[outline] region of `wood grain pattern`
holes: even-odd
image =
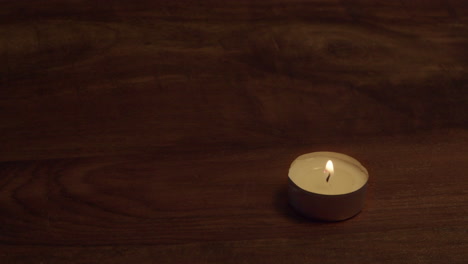
[[[291,160],[299,154],[323,148],[319,145],[215,153],[147,154],[143,156],[101,157],[38,161],[24,161],[3,163],[1,167],[1,227],[0,240],[4,245],[0,251],[1,256],[12,263],[21,260],[28,262],[35,260],[81,263],[100,262],[99,257],[110,263],[132,261],[151,263],[157,260],[167,263],[214,263],[220,261],[230,263],[249,262],[284,263],[326,260],[332,264],[346,259],[350,264],[364,261],[394,263],[404,260],[416,263],[464,263],[468,246],[468,208],[466,204],[468,185],[466,178],[466,149],[468,138],[466,132],[452,131],[437,135],[420,135],[416,137],[398,137],[376,138],[374,142],[351,143],[327,146],[334,150],[352,154],[367,166],[371,175],[368,201],[363,212],[351,220],[335,223],[316,223],[307,221],[295,214],[287,204],[285,194],[287,169]]]
[[[362,1],[261,1],[210,1],[205,3],[186,1],[171,3],[164,1],[114,1],[104,4],[81,1],[12,2],[2,1],[0,33],[1,75],[0,104],[1,160],[54,158],[138,152],[149,148],[221,146],[227,144],[266,146],[279,143],[316,143],[327,139],[336,140],[349,136],[387,135],[448,127],[461,128],[466,126],[468,39],[466,23],[467,7],[460,2],[423,1],[419,3],[393,4]]]
[[[382,263],[465,263],[468,256],[468,181],[466,177],[468,154],[468,6],[464,0],[401,1],[397,2],[360,0],[178,1],[100,1],[0,1],[0,192],[0,263]],[[307,222],[290,209],[284,196],[288,164],[301,153],[322,150],[342,152],[358,158],[371,172],[369,195],[364,212],[349,221],[338,223]]]

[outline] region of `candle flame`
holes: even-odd
[[[329,182],[330,178],[333,176],[334,170],[333,162],[330,160],[328,160],[325,167],[325,171],[328,175],[326,179],[327,182]]]

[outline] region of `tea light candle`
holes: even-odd
[[[347,219],[352,217],[359,213],[363,207],[368,178],[368,172],[357,160],[351,157],[340,153],[330,152],[315,152],[306,154],[300,156],[293,161],[289,170],[289,183],[288,188],[289,202],[298,212],[307,217],[320,220],[331,221],[338,221]]]

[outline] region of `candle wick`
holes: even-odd
[[[326,180],[328,183],[331,175],[330,173],[329,173],[326,179]]]

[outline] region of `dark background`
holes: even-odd
[[[468,256],[468,154],[468,69],[468,6],[465,1],[289,1],[283,0],[255,1],[12,1],[0,0],[0,263],[316,263],[464,263]],[[289,208],[285,192],[288,164],[299,154],[323,150],[342,152],[359,159],[370,172],[369,194],[364,211],[353,219],[338,223],[308,222]]]

